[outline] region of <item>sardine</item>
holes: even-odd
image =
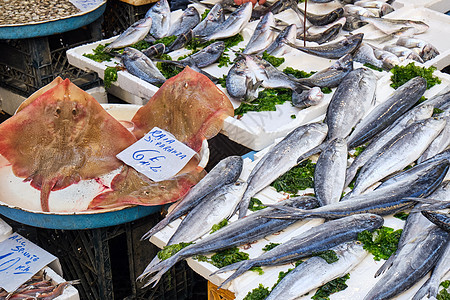
[[[261,216],[268,214],[277,215],[277,210],[271,208],[267,208],[254,213],[245,218],[237,220],[208,236],[181,250],[171,257],[154,265],[149,265],[139,277],[138,279],[142,280],[151,274],[157,272],[146,284],[157,283],[163,274],[178,262],[192,256],[209,253],[220,250],[245,244],[262,238],[268,235],[279,231],[287,227],[295,222],[295,220],[269,219]],[[279,205],[284,206],[284,205],[307,209],[310,209],[318,205],[317,199],[313,197],[294,197],[280,202]]]
[[[342,24],[339,23],[334,25],[322,32],[321,33],[313,34],[306,35],[306,37],[303,36],[303,32],[298,32],[297,35],[297,39],[301,40],[305,40],[311,42],[315,42],[319,44],[320,45],[335,39],[340,32],[342,28]]]
[[[308,12],[304,13],[306,12],[300,8],[298,9],[303,15],[306,15],[307,20],[312,24],[316,26],[321,26],[326,25],[332,23],[340,18],[344,15],[344,9],[342,8],[338,8],[326,14],[322,15],[318,15]]]
[[[330,140],[337,138],[346,138],[350,133],[352,129],[361,119],[374,101],[376,86],[376,78],[372,70],[360,68],[350,72],[342,81],[335,91],[329,104],[326,115],[326,122],[329,128],[327,139]]]
[[[337,42],[327,44],[315,47],[304,47],[295,45],[294,43],[286,42],[286,44],[296,49],[312,55],[315,55],[321,57],[334,59],[338,59],[347,54],[352,54],[362,41],[364,33],[359,33],[345,38]]]
[[[330,264],[320,257],[312,257],[298,266],[284,277],[273,289],[270,294],[265,300],[273,300],[282,299],[286,300],[297,299],[300,295],[304,295],[330,281],[343,276],[347,274],[367,256],[368,252],[364,250],[362,244],[358,241],[351,241],[353,242],[343,243],[331,249],[337,254],[338,261]]]
[[[443,113],[438,116],[446,120],[446,125],[442,131],[428,147],[422,155],[418,158],[417,162],[419,163],[432,157],[448,148],[450,145],[450,111],[447,111]]]
[[[419,48],[420,50],[419,56],[425,61],[427,61],[434,58],[441,53],[431,44],[427,42],[420,39],[408,37],[400,37],[396,42],[397,45],[402,46],[409,48]]]
[[[272,43],[275,38],[275,32],[270,28],[275,27],[275,19],[272,12],[268,12],[267,14],[263,16],[257,25],[247,45],[243,51],[246,54],[250,54],[259,53],[263,51]]]
[[[427,219],[442,229],[448,232],[450,232],[450,214],[448,213],[441,213],[423,210],[422,213]]]
[[[323,102],[324,95],[320,88],[318,87],[314,87],[309,90],[305,90],[300,93],[300,94],[294,91],[292,97],[292,105],[300,109],[318,105]]]
[[[171,13],[169,4],[167,0],[160,0],[154,4],[146,13],[145,17],[151,17],[153,21],[151,26],[150,33],[154,38],[159,39],[168,35],[170,27],[171,19]]]
[[[375,56],[374,51],[372,47],[366,43],[362,42],[355,52],[353,56],[354,61],[364,64],[368,63],[379,68],[383,68],[384,66],[383,61],[379,59]]]
[[[403,130],[377,151],[361,169],[356,179],[355,185],[352,191],[352,195],[358,195],[377,182],[393,173],[401,170],[416,160],[426,149],[431,142],[437,137],[444,127],[447,122],[443,119],[428,118],[414,123]]]
[[[233,36],[241,32],[243,28],[247,25],[250,19],[252,10],[252,2],[246,2],[233,12],[228,17],[225,21],[215,28],[215,29],[212,33],[208,34],[204,32],[198,32],[197,35],[202,42],[218,39],[222,39]]]
[[[396,19],[380,18],[369,17],[361,16],[361,20],[367,22],[371,24],[386,34],[391,34],[403,28],[411,27],[414,28],[414,34],[418,34],[423,33],[428,30],[429,26],[424,22],[420,21]]]
[[[229,219],[234,212],[246,188],[246,184],[239,181],[224,186],[215,191],[208,194],[186,215],[175,232],[169,240],[167,245],[177,244],[183,242],[188,243],[196,240],[211,230],[212,226],[220,222],[225,219]]]
[[[180,61],[181,62],[187,62],[189,66],[194,65],[200,68],[206,67],[218,61],[218,60],[223,53],[225,49],[225,43],[222,41],[218,41],[209,45],[198,52],[195,53]]]
[[[171,25],[168,33],[167,36],[171,36],[175,35],[177,36],[182,35],[187,33],[196,26],[198,25],[201,19],[199,13],[195,7],[193,6],[192,6],[185,9],[180,17]]]
[[[373,287],[364,298],[364,300],[376,300],[389,299],[403,292],[411,287],[431,270],[440,257],[448,242],[449,237],[449,233],[444,231],[439,228],[434,228],[419,235],[410,243],[402,248],[398,254],[398,258],[395,263]]]
[[[338,60],[331,66],[318,72],[307,78],[301,78],[297,81],[307,86],[312,87],[316,86],[321,87],[330,87],[330,88],[338,86],[341,82],[353,69],[353,59],[351,54],[347,54]]]
[[[394,54],[401,59],[409,59],[417,61],[421,63],[423,63],[424,62],[422,58],[417,53],[410,49],[402,46],[392,45],[385,45],[382,50],[388,51]]]
[[[347,145],[345,140],[341,139],[335,139],[329,143],[327,147],[322,152],[319,157],[316,164],[314,174],[314,192],[319,202],[322,206],[337,202],[340,200],[344,187],[345,176],[347,163]]]
[[[404,84],[394,91],[388,99],[374,108],[356,127],[348,139],[349,148],[353,148],[364,144],[377,134],[386,128],[405,112],[411,108],[420,98],[424,93],[426,89],[426,80],[421,77],[415,77]]]
[[[259,6],[253,9],[252,11],[252,15],[251,19],[254,20],[260,19],[263,16],[269,12],[276,14],[280,13],[285,10],[286,10],[292,6],[295,2],[291,0],[277,0],[270,5],[268,6]]]
[[[286,45],[289,43],[295,43],[295,40],[297,32],[297,28],[295,24],[291,24],[283,29],[278,35],[272,43],[266,50],[267,53],[274,56],[282,56],[287,53],[288,53],[292,50],[290,46]]]
[[[325,138],[327,131],[327,125],[322,123],[311,123],[297,128],[290,132],[285,138],[275,145],[270,151],[265,154],[252,170],[247,180],[248,185],[243,197],[239,206],[239,218],[243,218],[247,213],[248,206],[251,197],[261,190],[269,185],[280,176],[295,166],[298,157],[321,143]]]
[[[420,105],[411,110],[407,112],[398,119],[391,125],[376,135],[364,150],[355,158],[351,164],[347,169],[346,173],[345,186],[348,186],[353,179],[360,167],[361,167],[385,144],[409,125],[417,121],[425,119],[431,117],[434,109],[432,105]]]
[[[185,197],[177,203],[173,210],[166,215],[164,219],[157,224],[142,237],[143,240],[149,238],[169,224],[171,222],[185,214],[192,209],[207,195],[214,192],[222,186],[236,182],[241,173],[243,165],[243,159],[239,156],[231,156],[222,160],[199,182],[193,187],[191,189]]]
[[[193,33],[195,37],[197,37],[201,34],[205,34],[206,35],[210,34],[216,30],[217,26],[221,25],[224,21],[225,20],[225,16],[223,12],[223,9],[220,3],[216,3],[211,9],[204,20],[199,23],[198,25],[193,28]]]
[[[358,233],[367,230],[372,231],[382,226],[384,221],[382,217],[374,214],[357,214],[359,215],[350,216],[339,219],[326,222],[314,227],[307,231],[285,242],[253,259],[246,260],[229,265],[222,268],[212,274],[220,273],[236,269],[236,271],[221,284],[221,286],[236,278],[254,266],[259,266],[278,265],[293,262],[301,258],[309,256],[315,253],[327,250],[344,242],[348,242],[357,238]]]
[[[141,19],[136,22],[129,27],[118,37],[110,44],[103,49],[107,52],[113,49],[123,48],[134,44],[144,39],[149,32],[152,25],[152,18],[148,17]]]
[[[166,79],[164,76],[155,65],[152,60],[140,51],[134,48],[126,47],[123,52],[121,59],[123,64],[129,73],[138,77],[139,78],[152,84],[160,84],[164,83]]]

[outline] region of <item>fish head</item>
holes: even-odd
[[[216,3],[211,9],[206,18],[207,20],[212,22],[219,21],[223,21],[224,17],[223,11],[223,7],[219,4],[221,3]]]
[[[148,16],[141,19],[141,21],[137,27],[140,28],[148,28],[152,26],[152,17]]]
[[[165,13],[170,12],[170,8],[169,4],[167,0],[160,0],[154,4],[147,13],[146,16],[146,18],[151,10],[154,13]]]
[[[421,52],[421,56],[425,62],[426,61],[427,61],[434,58],[435,57],[440,54],[438,50],[434,46],[430,44],[426,44],[423,48]]]
[[[218,41],[211,44],[209,45],[206,50],[207,53],[215,54],[216,53],[222,53],[224,51],[225,47],[225,43],[222,41]]]
[[[185,16],[189,16],[190,17],[195,16],[199,14],[197,9],[193,6],[189,6],[191,7],[186,8],[183,13]]]
[[[384,223],[384,218],[380,216],[375,214],[367,213],[361,213],[363,214],[355,215],[353,216],[356,223],[359,224],[363,232],[363,230],[367,230],[371,231],[375,229],[380,228]]]

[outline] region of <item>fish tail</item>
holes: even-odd
[[[151,274],[157,272],[157,274],[150,278],[150,280],[144,285],[147,286],[154,282],[157,283],[163,274],[169,270],[175,264],[183,258],[181,257],[178,253],[165,260],[157,262],[154,258],[152,261],[146,268],[143,272],[137,279],[138,280],[142,281],[146,278]]]
[[[254,266],[254,262],[250,261],[243,261],[234,273],[223,282],[221,284],[218,288],[220,288],[225,285],[232,280],[236,278],[241,275],[247,271],[253,266]]]
[[[148,239],[155,234],[167,226],[172,220],[171,218],[167,218],[167,215],[165,218],[158,223],[146,233],[141,237],[141,241],[144,240]]]
[[[374,276],[375,278],[379,276],[391,267],[394,261],[396,256],[395,253],[389,257],[377,271]]]
[[[411,300],[418,300],[423,299],[424,296],[427,296],[427,299],[432,299],[436,298],[438,293],[439,287],[439,278],[438,278],[432,274],[430,277],[422,286],[416,293]]]
[[[54,186],[55,186],[55,182],[53,181],[50,182],[44,181],[42,184],[41,188],[40,199],[42,211],[47,212],[49,212],[49,199],[50,193]]]

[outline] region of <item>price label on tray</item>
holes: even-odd
[[[170,133],[157,127],[155,127],[138,141],[117,155],[117,157],[125,163],[156,182],[162,181],[170,178],[177,174],[189,161],[195,155],[195,151],[179,141]]]
[[[17,233],[14,233],[7,239],[0,243],[0,287],[4,288],[7,292],[12,292],[29,279],[41,269],[56,259],[56,257],[34,244]]]

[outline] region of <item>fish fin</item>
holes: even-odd
[[[214,275],[233,270],[239,269],[244,262],[248,262],[246,261],[238,261],[240,262],[233,263],[229,265],[223,267],[210,274],[209,276],[214,276]]]
[[[377,271],[374,275],[374,278],[377,278],[379,276],[391,267],[396,257],[396,252],[389,257]]]
[[[155,234],[167,226],[172,220],[166,216],[165,218],[158,223],[146,233],[142,236],[140,240],[142,241],[148,239]]]
[[[250,202],[251,196],[248,196],[245,192],[244,195],[239,204],[239,214],[238,218],[240,219],[246,216],[248,209],[249,204]]]
[[[297,159],[297,164],[301,163],[303,161],[313,155],[323,151],[323,149],[325,149],[331,141],[327,141],[319,145],[308,151],[302,155]]]
[[[163,260],[153,265],[151,264],[155,262],[155,258],[151,262],[137,279],[138,280],[142,281],[146,278],[151,274],[157,272],[157,274],[151,278],[149,282],[147,282],[145,286],[147,286],[152,283],[156,281],[155,285],[156,284],[164,273],[168,271],[171,267],[181,260],[183,257],[179,255],[179,252],[165,260]]]
[[[251,260],[247,261],[243,261],[243,262],[235,272],[223,282],[221,284],[218,288],[220,288],[232,280],[236,278],[244,273],[250,269],[254,264]]]
[[[430,277],[421,287],[416,293],[411,300],[421,300],[425,296],[432,299],[436,298],[439,288],[439,279],[437,276],[433,276],[433,273]]]

